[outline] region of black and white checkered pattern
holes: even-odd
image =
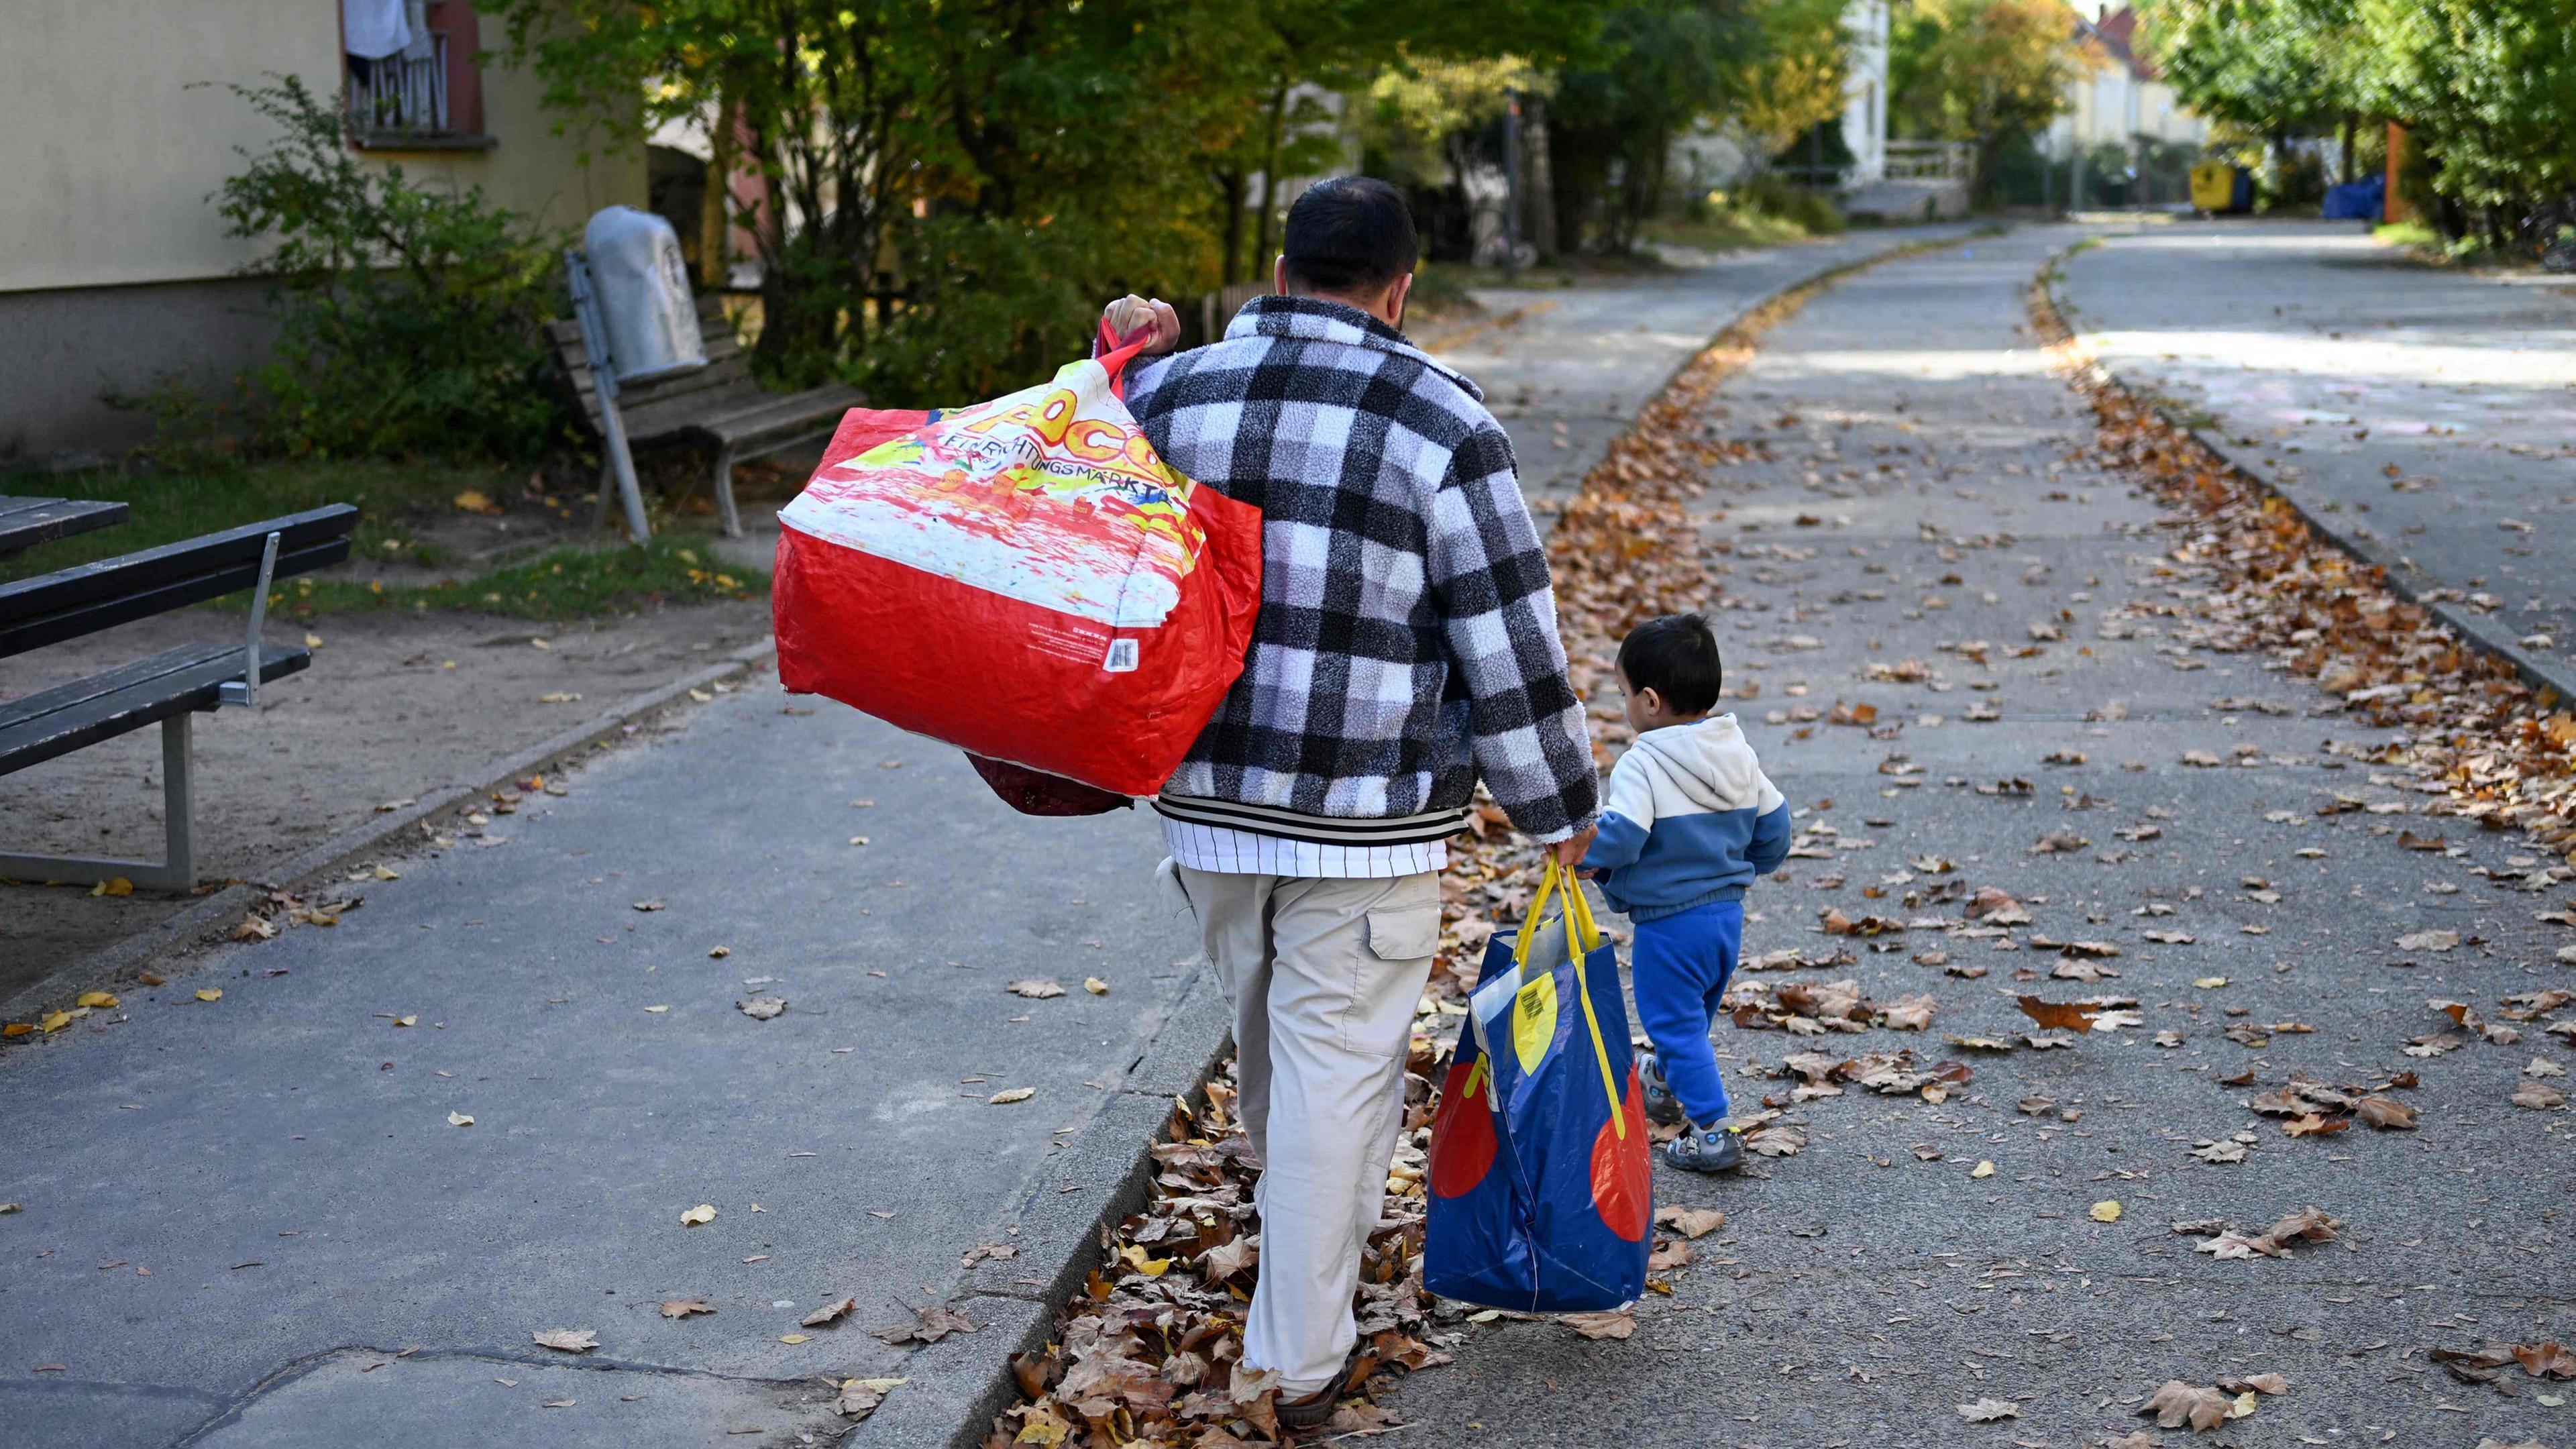
[[[1164,791],[1194,817],[1277,835],[1338,841],[1358,823],[1431,815],[1433,837],[1457,828],[1479,776],[1519,830],[1544,842],[1566,837],[1595,816],[1599,788],[1579,703],[1567,675],[1544,552],[1517,483],[1511,445],[1475,387],[1357,308],[1308,297],[1261,296],[1245,307],[1219,342],[1129,370],[1126,401],[1165,461],[1188,477],[1259,508],[1264,516],[1263,605],[1245,671]],[[1243,819],[1225,819],[1227,803],[1250,808]]]

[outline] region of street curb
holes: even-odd
[[[634,696],[585,722],[464,774],[468,783],[435,788],[401,810],[374,816],[265,871],[260,881],[239,880],[202,898],[154,926],[101,949],[0,1000],[0,1020],[35,1020],[53,1003],[66,1003],[80,992],[125,982],[155,959],[222,940],[228,928],[270,889],[288,888],[394,845],[412,845],[421,839],[417,826],[463,807],[518,778],[538,772],[625,731],[631,724],[686,699],[690,691],[751,671],[775,652],[774,640],[766,639],[723,655],[720,662]]]
[[[2232,475],[2289,508],[2315,534],[2358,561],[2379,569],[2386,587],[2405,601],[2419,606],[2476,647],[2510,665],[2524,681],[2566,700],[2576,700],[2576,667],[2543,658],[2522,647],[2516,637],[2484,616],[2447,601],[2427,601],[2422,593],[2449,586],[2415,566],[2407,557],[2344,529],[2263,472],[2253,463],[2251,450],[2213,429],[2193,424],[2149,384],[2131,381],[2084,349],[2075,318],[2080,314],[2064,293],[2065,265],[2077,251],[2073,244],[2042,267],[2039,279],[2048,300],[2089,366],[2173,428],[2190,436],[2224,464]]]
[[[1020,1251],[1013,1259],[962,1271],[952,1281],[947,1300],[983,1328],[1002,1330],[999,1338],[960,1334],[918,1351],[904,1365],[907,1380],[842,1445],[850,1449],[982,1449],[993,1420],[1015,1400],[1019,1389],[1008,1359],[1051,1341],[1060,1313],[1082,1286],[1120,1220],[1142,1209],[1159,1166],[1151,1154],[1177,1099],[1203,1107],[1204,1089],[1232,1046],[1230,1009],[1204,957],[1145,1049],[1066,1151],[1055,1155],[1024,1197],[998,1220],[982,1241],[1010,1238]],[[1785,294],[1915,252],[1958,244],[2008,229],[1984,226],[1943,238],[1917,239],[1786,282],[1732,312],[1674,367],[1647,399],[1660,398],[1695,360],[1752,314]]]

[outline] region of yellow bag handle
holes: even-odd
[[[1525,967],[1550,895],[1561,888],[1564,896],[1564,918],[1586,1024],[1609,1104],[1612,1124],[1620,1141],[1628,1136],[1621,1093],[1613,1075],[1600,1026],[1590,998],[1585,957],[1601,945],[1601,937],[1584,893],[1571,871],[1550,853],[1540,887],[1527,910],[1515,943],[1514,958],[1516,973]]]

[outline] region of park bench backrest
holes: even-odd
[[[704,296],[696,304],[707,366],[660,380],[620,385],[619,406],[628,413],[701,393],[714,396],[757,387],[750,374],[747,360],[718,296]],[[546,331],[588,422],[595,432],[602,426],[599,394],[577,319],[563,319],[546,323]]]
[[[11,656],[254,586],[268,533],[281,534],[274,577],[314,571],[347,558],[358,513],[352,505],[337,504],[0,585],[0,657]]]

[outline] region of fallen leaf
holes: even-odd
[[[796,1345],[810,1341],[810,1336],[799,1333],[789,1333],[778,1337],[777,1341],[789,1345]]]
[[[94,897],[127,897],[132,895],[134,888],[130,880],[121,876],[116,876],[97,883],[89,894]]]
[[[2135,1411],[2142,1416],[2153,1416],[2161,1428],[2189,1427],[2195,1430],[2207,1430],[2217,1426],[2228,1418],[2234,1405],[2230,1397],[2215,1388],[2194,1386],[2179,1380],[2168,1380]]]
[[[2051,1003],[2035,996],[2024,995],[2017,998],[2017,1004],[2023,1013],[2047,1030],[2068,1030],[2081,1033],[2090,1031],[2098,1009],[2075,1003]]]
[[[2103,1223],[2116,1223],[2122,1215],[2122,1206],[2119,1201],[2106,1199],[2093,1204],[2088,1213],[2092,1220]]]
[[[1990,1422],[2019,1417],[2020,1412],[2017,1405],[2009,1401],[1990,1398],[1985,1398],[1969,1404],[1955,1406],[1956,1412],[1965,1420],[1972,1423]]]
[[[799,1321],[801,1326],[810,1327],[827,1325],[851,1313],[855,1308],[855,1297],[846,1297],[825,1304]]]
[[[475,1124],[475,1118],[470,1115],[452,1112],[446,1117],[449,1124],[456,1127],[467,1127]]]
[[[2453,930],[2424,930],[2403,935],[2396,940],[2398,949],[2410,951],[2447,952],[2457,947],[2460,941],[2460,934]]]
[[[1089,993],[1095,995],[1106,995],[1110,988],[1106,981],[1096,976],[1086,977],[1083,983],[1084,989]]]
[[[909,1381],[906,1377],[871,1379],[850,1379],[842,1383],[834,1407],[836,1413],[862,1421],[879,1405],[893,1388]]]
[[[944,1305],[932,1304],[914,1311],[915,1322],[872,1331],[874,1335],[891,1345],[911,1341],[934,1343],[953,1333],[976,1331],[976,1326],[963,1314]]]
[[[2355,1114],[2367,1125],[2380,1130],[2412,1130],[2417,1126],[2415,1109],[2392,1098],[2380,1095],[2369,1095],[2355,1102]]]
[[[599,1346],[595,1330],[558,1329],[532,1333],[532,1339],[536,1344],[560,1351],[575,1353],[587,1352]]]
[[[1633,1313],[1626,1309],[1604,1312],[1561,1314],[1557,1320],[1583,1338],[1596,1340],[1624,1340],[1632,1336],[1637,1326]]]
[[[748,999],[737,1001],[737,1006],[741,1013],[756,1020],[770,1020],[782,1014],[788,1005],[783,998],[764,995],[757,995]]]
[[[119,1006],[119,999],[111,993],[99,991],[81,993],[76,999],[76,1006],[97,1009],[110,1009]]]
[[[222,999],[223,993],[222,988],[199,988],[193,994],[195,999],[202,1002],[214,1002]]]
[[[669,1299],[659,1303],[660,1312],[666,1319],[684,1319],[695,1314],[712,1314],[717,1311],[701,1298]]]
[[[1026,979],[1011,982],[1005,989],[1012,994],[1032,999],[1047,999],[1062,996],[1065,988],[1053,980]]]
[[[1991,1178],[1997,1170],[1995,1164],[1990,1160],[1979,1160],[1972,1169],[1969,1175],[1975,1179]]]
[[[1722,1227],[1727,1219],[1724,1211],[1674,1205],[1656,1209],[1652,1219],[1656,1225],[1672,1228],[1686,1238],[1695,1240]]]
[[[2536,1080],[2526,1080],[2515,1090],[2510,1099],[2514,1105],[2534,1110],[2552,1110],[2563,1106],[2568,1101],[2564,1091]]]
[[[696,1226],[714,1221],[718,1215],[717,1209],[711,1204],[701,1204],[682,1212],[680,1220],[684,1226]]]

